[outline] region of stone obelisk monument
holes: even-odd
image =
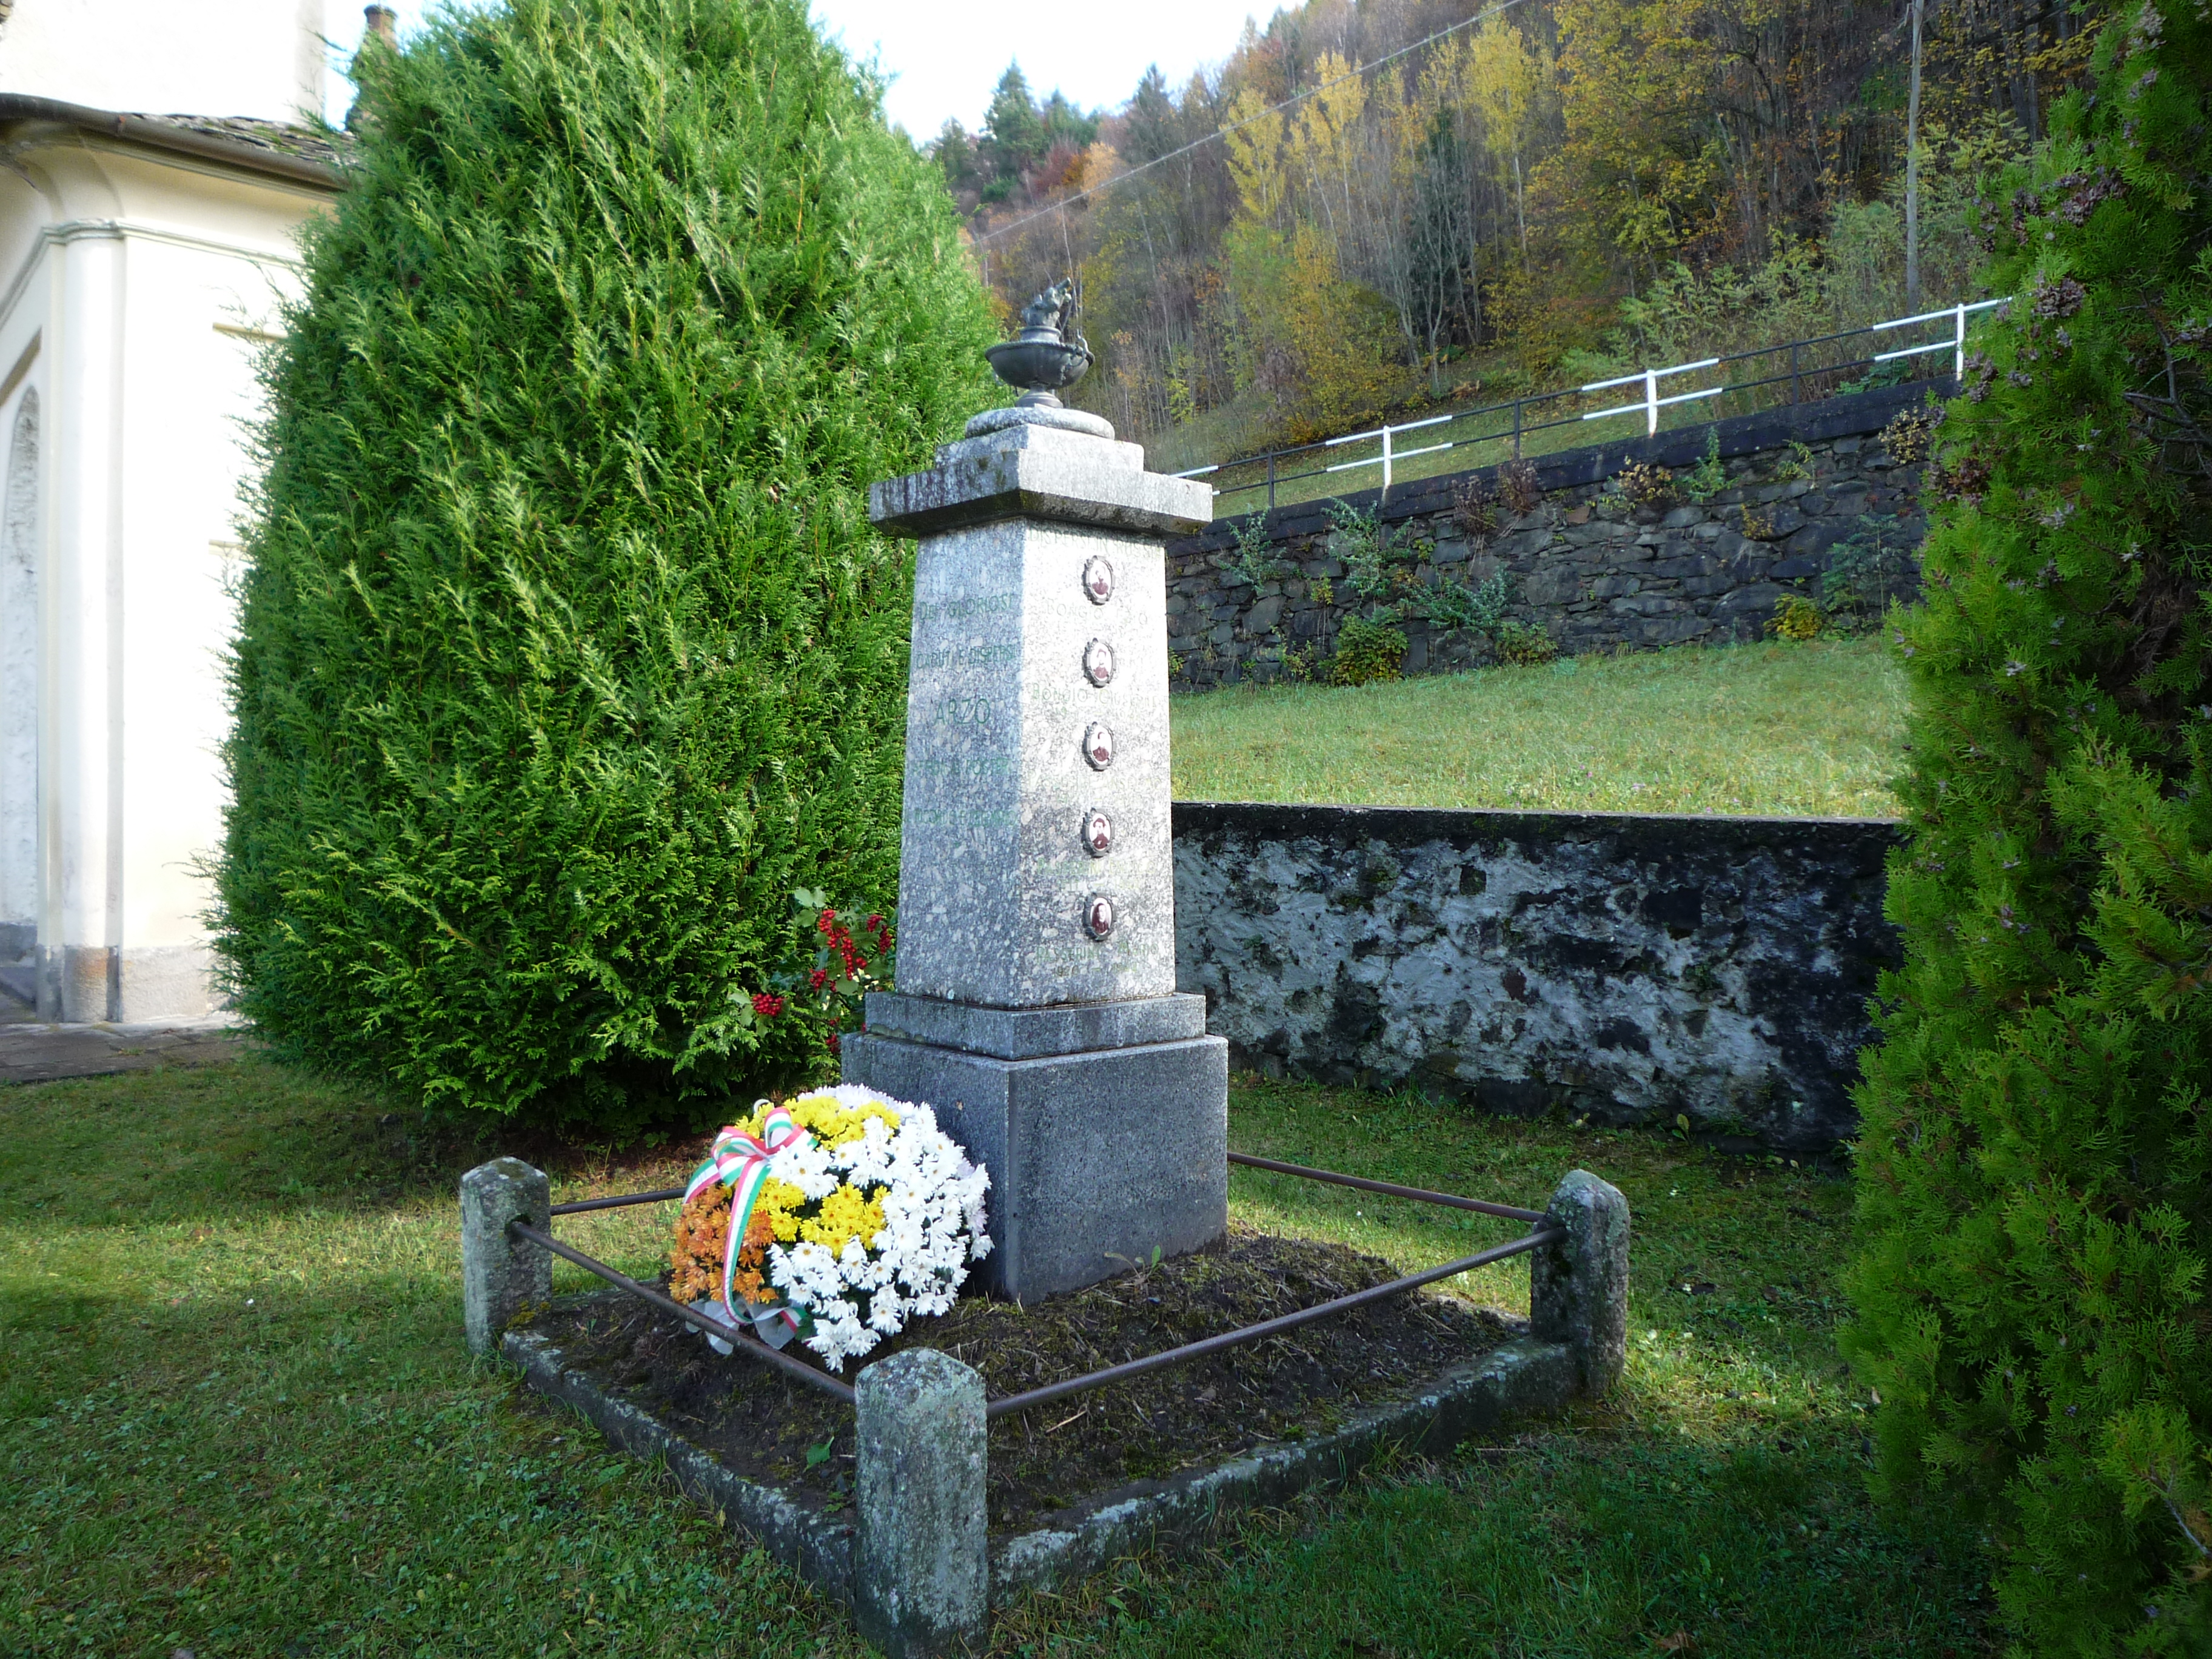
[[[1089,366],[1064,287],[1031,302],[1021,336],[989,354],[1002,379],[1030,390],[1016,406],[978,415],[931,470],[874,485],[870,515],[885,531],[917,538],[895,992],[867,997],[866,1030],[842,1045],[845,1079],[934,1107],[940,1124],[990,1171],[993,1253],[983,1266],[993,1289],[1024,1300],[1052,1294],[1218,1238],[1226,1228],[1226,1042],[1205,1034],[1203,998],[1176,994],[1164,537],[1207,523],[1212,496],[1205,486],[1146,471],[1140,446],[1115,441],[1111,426],[1052,397]]]

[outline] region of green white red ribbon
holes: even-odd
[[[731,1125],[720,1131],[708,1158],[691,1176],[684,1194],[685,1204],[717,1182],[732,1188],[721,1297],[722,1310],[735,1327],[751,1326],[771,1346],[781,1348],[802,1330],[802,1314],[783,1304],[757,1310],[750,1304],[740,1313],[732,1295],[738,1258],[759,1194],[775,1155],[810,1142],[808,1133],[793,1122],[786,1109],[779,1105],[769,1111],[758,1139]],[[716,1347],[727,1351],[723,1343],[709,1336]]]

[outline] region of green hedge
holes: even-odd
[[[764,1077],[823,1063],[750,1012],[766,970],[791,948],[794,887],[888,911],[895,893],[910,563],[865,522],[866,483],[915,467],[993,396],[979,350],[994,335],[938,172],[883,125],[875,89],[811,31],[802,0],[517,0],[496,9],[438,13],[403,54],[371,43],[359,61],[358,165],[333,214],[307,238],[306,291],[266,371],[271,404],[233,672],[235,726],[225,755],[234,797],[217,872],[221,951],[240,1006],[284,1053],[392,1080],[429,1102],[621,1133]]]
[[[1984,204],[2010,313],[1986,328],[1935,439],[1924,607],[1890,618],[1914,691],[1910,775],[1901,785],[1913,833],[1891,866],[1889,912],[1904,931],[1905,965],[1882,984],[1881,1045],[1866,1054],[1857,1168],[1862,1237],[1845,1346],[1878,1402],[1879,1486],[1898,1498],[1933,1490],[1978,1509],[1990,1530],[2002,1616],[2027,1649],[2056,1655],[2212,1652],[2212,14],[2197,0],[2157,0],[2114,12],[2096,46],[2094,87],[2054,108],[2050,141]]]

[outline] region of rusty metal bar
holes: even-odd
[[[1528,1252],[1566,1237],[1563,1229],[1546,1229],[1483,1252],[1291,1314],[1071,1379],[988,1402],[986,1418],[996,1419],[1166,1367],[1188,1363],[1244,1343],[1259,1340],[1499,1260]]]
[[[550,1212],[556,1216],[610,1209],[681,1199],[685,1188],[678,1187],[629,1194],[573,1201],[552,1205]]]
[[[1549,1243],[1565,1236],[1559,1229],[1540,1229],[1525,1237],[1457,1261],[1266,1322],[988,1403],[987,1416],[996,1419],[1163,1368],[1188,1363],[1244,1343],[1260,1340]],[[732,1343],[732,1348],[850,1404],[854,1397],[851,1387],[715,1318],[684,1305],[533,1227],[516,1220],[508,1230],[592,1273],[663,1313]],[[1534,1224],[1544,1222],[1546,1213],[1230,1152],[1229,1162],[1265,1171]],[[578,1213],[679,1199],[684,1188],[673,1188],[552,1206],[552,1214]]]
[[[1297,1165],[1231,1152],[1227,1156],[1231,1163],[1261,1170],[1418,1201],[1463,1209],[1506,1218],[1537,1224],[1546,1219],[1546,1212],[1507,1206]]]
[[[518,1220],[508,1223],[508,1232],[538,1244],[643,1301],[647,1305],[731,1343],[735,1352],[766,1364],[848,1404],[854,1402],[854,1389],[792,1356],[780,1352],[721,1321],[700,1313],[631,1279],[582,1252],[559,1242],[549,1234]]]

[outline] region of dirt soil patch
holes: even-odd
[[[1512,1334],[1504,1315],[1425,1290],[993,1423],[989,1437],[988,1505],[994,1531],[1023,1531],[1059,1511],[1261,1445],[1332,1431],[1359,1408],[1408,1395],[1446,1370],[1474,1360]],[[1222,1243],[1025,1309],[980,1296],[963,1297],[945,1316],[919,1321],[871,1353],[863,1364],[908,1346],[934,1346],[978,1369],[995,1399],[1300,1310],[1400,1276],[1387,1261],[1336,1244],[1266,1235],[1234,1224]],[[851,1492],[854,1427],[850,1408],[741,1356],[718,1357],[697,1332],[617,1291],[568,1304],[540,1317],[536,1326],[576,1365],[739,1474],[825,1511],[843,1508]]]

